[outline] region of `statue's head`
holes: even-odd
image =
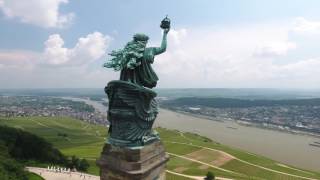
[[[145,47],[148,41],[149,37],[147,35],[140,33],[138,33],[133,36],[133,40],[137,43],[138,43],[144,46]]]

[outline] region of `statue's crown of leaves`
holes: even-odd
[[[133,38],[135,41],[148,41],[149,37],[147,35],[140,33],[138,33],[134,35]]]

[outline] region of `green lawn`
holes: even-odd
[[[186,160],[178,157],[170,156],[170,160],[167,165],[167,169],[180,173],[188,175],[197,176],[204,176],[206,175],[208,171],[214,172],[215,175],[230,178],[235,178],[240,179],[244,177],[243,175],[237,175],[230,173],[225,172],[211,167],[206,167],[198,163]]]
[[[183,177],[169,173],[166,173],[166,180],[192,180],[192,179],[184,177]]]
[[[60,149],[64,154],[69,156],[74,155],[88,160],[90,164],[88,172],[95,175],[99,175],[99,169],[95,164],[96,159],[100,156],[100,153],[104,144],[107,132],[107,128],[102,126],[89,124],[81,121],[66,117],[21,117],[17,118],[0,118],[0,125],[5,125],[13,127],[20,128],[40,136],[51,142],[56,147]],[[158,131],[165,146],[167,152],[183,156],[192,157],[191,153],[198,151],[204,153],[197,159],[202,162],[209,164],[214,160],[218,158],[219,153],[209,150],[203,150],[201,146],[215,149],[223,151],[242,160],[271,169],[283,172],[311,178],[320,179],[320,173],[305,170],[299,171],[278,165],[278,162],[272,160],[258,155],[256,155],[222,145],[199,135],[191,133],[182,133],[178,131],[158,128]],[[216,168],[207,166],[200,163],[180,158],[175,156],[171,156],[166,169],[187,175],[200,176],[205,176],[208,171],[212,171],[217,176],[239,179],[300,179],[265,170],[261,168],[244,163],[234,159],[220,166],[220,168],[232,171],[237,173],[227,172]],[[187,179],[187,178],[167,173],[167,179]],[[60,136],[57,134],[66,134],[66,137]],[[185,143],[183,144],[177,144],[172,142]]]
[[[288,168],[283,167],[278,165],[279,163],[270,159],[266,158],[262,156],[256,155],[240,150],[228,147],[219,143],[213,142],[209,139],[205,137],[196,134],[190,133],[183,133],[182,137],[181,132],[165,129],[158,129],[157,131],[159,132],[162,139],[167,147],[167,145],[171,144],[169,147],[177,145],[180,147],[177,149],[187,149],[191,147],[194,148],[192,145],[202,146],[219,150],[226,152],[238,158],[248,162],[268,168],[279,171],[287,173],[311,178],[320,179],[320,173],[306,170],[299,171]],[[232,164],[231,163],[227,166],[227,169],[239,172],[240,173],[245,173],[250,176],[257,176],[261,178],[266,178],[266,175],[270,174],[274,174],[274,179],[298,179],[292,177],[268,171],[256,167],[241,163],[236,166],[229,168]],[[181,145],[170,143],[171,141],[184,143],[187,145]],[[247,167],[247,171],[243,171],[243,167]],[[167,148],[168,152],[172,152],[170,148]],[[261,174],[254,173],[256,172],[261,172]],[[296,169],[300,169],[290,166],[288,166]]]

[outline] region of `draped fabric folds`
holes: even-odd
[[[152,52],[152,48],[146,48],[145,52],[143,57],[138,60],[141,64],[137,67],[133,69],[127,68],[122,69],[121,71],[120,80],[127,81],[146,87],[151,88],[155,87],[157,83],[158,79],[158,78],[151,66],[154,60],[154,56]]]

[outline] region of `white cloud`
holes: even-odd
[[[0,66],[8,68],[8,67],[23,68],[32,68],[39,58],[39,53],[34,52],[30,51],[14,50],[5,50],[7,51],[2,50],[1,52],[0,50]]]
[[[18,18],[21,22],[47,28],[50,28],[54,27],[59,28],[66,26],[74,17],[73,13],[62,14],[58,11],[61,4],[67,4],[69,0],[0,0],[0,10],[2,10],[5,16],[9,18]]]
[[[293,56],[289,56],[289,50],[296,55],[303,51],[305,47],[297,48],[296,41],[289,36],[291,29],[290,24],[280,23],[272,23],[268,24],[257,24],[233,27],[206,27],[187,29],[187,35],[179,39],[179,45],[172,46],[173,40],[168,42],[168,51],[156,58],[154,67],[160,78],[159,87],[261,87],[290,88],[320,87],[319,66],[320,58],[316,58],[312,60],[307,58],[299,60]]]
[[[304,78],[315,76],[319,74],[320,72],[320,68],[317,67],[320,67],[320,58],[314,58],[316,59],[311,59],[303,60],[285,65],[281,66],[283,67],[280,69],[284,71],[281,73],[286,73],[290,74],[291,77],[296,77],[298,76]],[[320,80],[320,79],[316,78],[319,82]],[[304,79],[302,80],[306,80],[308,79]],[[313,79],[315,78],[310,78]],[[298,72],[300,73],[297,73]]]
[[[312,21],[306,20],[306,19],[302,17],[297,17],[299,18],[296,18],[293,24],[293,31],[299,33],[320,33],[320,21]]]
[[[177,45],[179,45],[181,41],[181,39],[185,38],[187,35],[187,30],[184,28],[178,30],[172,29],[171,28],[169,35],[168,33],[169,39],[169,40],[173,40],[171,41]]]
[[[55,34],[50,36],[49,36],[48,40],[45,42],[45,46],[44,59],[50,64],[57,64],[55,65],[66,63],[68,60],[69,62],[68,53],[68,49],[63,47],[64,43],[64,41],[60,36],[59,34]]]
[[[64,40],[57,34],[51,35],[45,43],[45,50],[43,54],[43,64],[60,65],[80,65],[89,63],[102,57],[106,52],[107,47],[109,44],[111,39],[109,36],[105,36],[99,32],[93,32],[95,33],[89,34],[85,37],[81,37],[73,48],[67,49],[69,48],[64,47]]]
[[[0,84],[1,84],[0,88],[4,87],[8,88],[33,87],[49,88],[58,87],[95,87],[104,86],[107,80],[111,80],[116,78],[117,74],[111,71],[105,71],[101,66],[93,68],[95,62],[101,60],[102,56],[106,55],[106,51],[112,38],[99,32],[94,32],[78,39],[78,42],[71,48],[64,47],[64,41],[59,34],[52,34],[45,43],[43,52],[23,51],[19,50],[11,51],[0,50]],[[12,79],[14,81],[8,81],[8,79]]]
[[[118,74],[111,71],[104,70],[101,66],[93,71],[89,70],[87,66],[79,66],[75,67],[69,66],[71,67],[49,68],[43,67],[39,68],[35,68],[31,70],[23,68],[2,68],[0,72],[0,89],[3,88],[73,88],[80,87],[78,88],[96,87],[100,87],[103,93],[103,87],[106,86],[107,82],[113,79],[118,79]]]
[[[320,88],[320,56],[314,39],[303,36],[292,35],[292,24],[280,22],[281,23],[270,23],[219,27],[203,27],[179,29],[173,29],[169,33],[167,52],[156,57],[153,67],[160,79],[158,87],[242,87],[295,88]],[[79,38],[77,42],[69,48],[65,46],[63,38],[57,34],[50,36],[45,43],[44,51],[35,54],[17,51],[0,51],[0,85],[6,84],[12,87],[102,87],[110,80],[119,78],[119,73],[103,69],[99,64],[110,42],[110,37],[97,32]],[[28,63],[33,64],[34,68],[30,70],[24,68]],[[8,76],[16,81],[7,82]],[[313,52],[314,57],[306,56]],[[24,62],[17,66],[13,67],[18,62]],[[38,66],[40,62],[47,66]],[[299,44],[302,39],[304,44]]]
[[[95,32],[91,34],[89,34],[85,37],[83,37],[79,38],[78,42],[75,47],[71,50],[71,58],[73,58],[75,64],[84,63],[88,61],[89,62],[100,58],[104,55],[106,54],[106,50],[108,46],[110,43],[111,39],[109,36],[105,36],[99,32]]]
[[[254,53],[254,56],[265,57],[271,57],[282,56],[286,55],[289,50],[296,49],[297,46],[296,43],[287,41],[282,41],[284,42],[274,42],[266,43],[265,45],[257,47]]]

